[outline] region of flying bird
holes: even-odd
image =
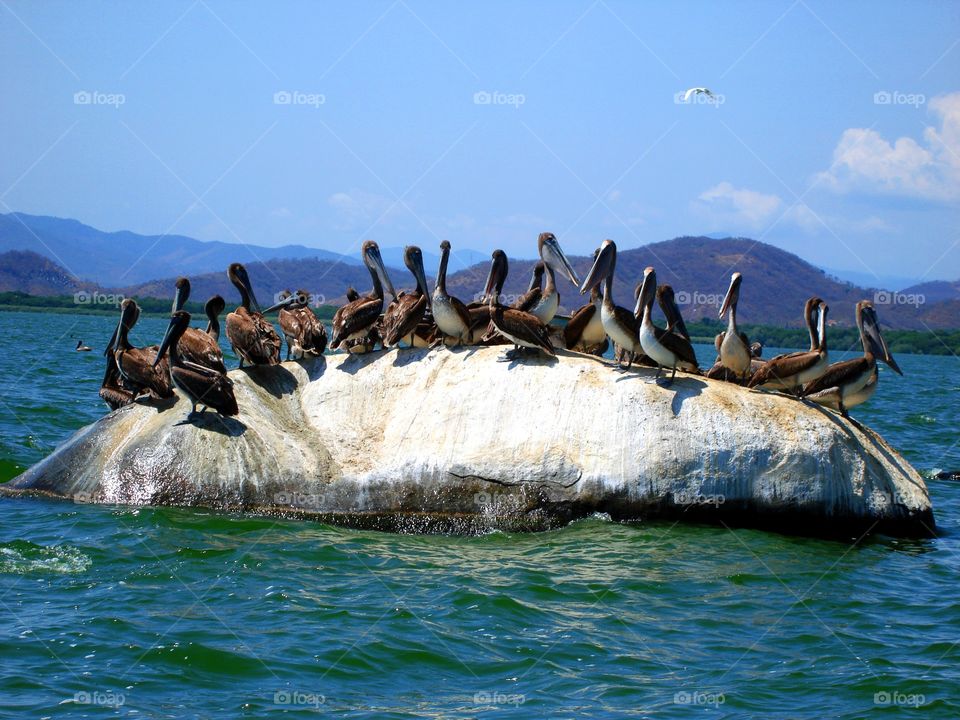
[[[690,101],[691,96],[703,94],[713,99],[714,95],[708,88],[704,87],[695,87],[689,89],[684,93],[683,100],[685,103]]]

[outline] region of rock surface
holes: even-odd
[[[182,398],[163,405],[139,404],[123,408],[79,431],[51,455],[5,486],[5,492],[36,492],[96,503],[175,505],[308,516],[339,524],[414,532],[481,532],[489,529],[530,530],[550,528],[599,511],[619,520],[674,518],[766,527],[817,535],[881,530],[900,535],[928,535],[935,528],[928,491],[917,471],[875,433],[818,406],[683,374],[668,388],[652,382],[652,369],[619,373],[598,359],[575,354],[501,362],[502,347],[384,351],[364,356],[331,355],[311,361],[232,371],[241,416],[227,419],[209,413],[190,424],[183,422],[190,405]]]

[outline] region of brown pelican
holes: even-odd
[[[180,309],[172,314],[167,330],[153,364],[155,367],[169,352],[169,364],[173,383],[192,403],[191,410],[187,417],[188,421],[196,414],[198,404],[202,406],[201,415],[209,407],[226,416],[237,415],[239,411],[233,389],[233,384],[226,374],[208,367],[190,362],[180,355],[178,345],[185,332],[189,328],[190,314]]]
[[[802,395],[820,404],[835,408],[847,418],[849,408],[858,405],[871,397],[876,388],[878,359],[884,361],[898,374],[904,375],[890,353],[881,334],[877,314],[871,303],[865,300],[856,305],[856,320],[863,349],[863,356],[830,365],[822,376],[804,386]]]
[[[667,324],[666,331],[679,335],[689,341],[690,337],[678,307],[675,300],[675,296],[672,286],[665,284],[658,287],[656,293],[657,302],[664,314]]]
[[[716,336],[715,344],[719,358],[720,374],[742,381],[746,380],[751,374],[753,355],[748,337],[737,328],[736,315],[742,277],[738,271],[731,275],[731,281],[719,312],[719,317],[723,318],[724,314],[728,315],[728,328]],[[706,376],[713,377],[718,375],[718,367],[714,366]]]
[[[601,318],[601,306],[602,302],[599,283],[591,289],[590,303],[583,306],[573,313],[569,321],[563,330],[564,344],[569,349],[601,356],[605,353],[609,345],[604,327]],[[598,249],[594,254],[594,261],[599,253]]]
[[[559,294],[556,287],[555,276],[558,271],[568,278],[575,286],[579,286],[579,279],[564,254],[556,238],[553,233],[541,233],[538,238],[538,249],[546,276],[546,283],[542,290],[537,282],[536,265],[530,290],[510,307],[533,314],[544,324],[548,325],[556,314],[559,303]]]
[[[88,346],[84,345],[82,339],[79,339],[77,345],[75,349],[78,352],[88,352],[92,350],[92,348]]]
[[[497,332],[515,345],[514,350],[506,352],[505,359],[513,359],[521,352],[521,348],[529,348],[538,349],[551,356],[555,355],[547,326],[531,313],[506,307],[498,302],[508,271],[507,255],[500,249],[494,251],[491,266],[484,293],[488,303],[489,318]]]
[[[179,353],[185,360],[208,367],[222,373],[226,372],[223,356],[218,342],[219,330],[219,314],[223,311],[225,304],[222,297],[215,295],[209,299],[205,305],[205,312],[208,318],[207,331],[188,327],[179,342]],[[182,277],[177,280],[172,309],[172,313],[181,311],[189,298],[191,286],[188,278]],[[211,332],[211,328],[216,328],[216,337]]]
[[[638,328],[636,316],[627,309],[614,305],[613,298],[613,280],[616,262],[616,244],[607,238],[601,245],[592,267],[581,288],[581,294],[603,283],[603,295],[601,307],[601,321],[605,331],[612,341],[627,353],[629,358],[628,367],[644,352],[638,338]]]
[[[128,338],[129,333],[139,318],[140,311],[135,301],[131,299],[125,299],[121,304],[121,317],[109,349],[113,357],[124,386],[133,393],[134,399],[144,392],[148,392],[151,396],[159,398],[171,398],[174,394],[171,384],[168,364],[155,362],[158,358],[156,346],[139,348],[131,346]]]
[[[531,278],[527,292],[518,299],[511,307],[518,309],[525,309],[521,306],[531,301],[527,298],[533,298],[533,293],[542,292],[544,272],[545,272],[545,266],[542,260],[536,262],[531,271]]]
[[[811,332],[811,350],[780,355],[763,364],[753,375],[747,386],[751,388],[758,387],[762,389],[792,391],[820,377],[825,373],[829,363],[826,336],[826,321],[828,306],[818,298],[811,298],[806,305],[808,328]],[[814,327],[814,312],[818,313],[819,320]]]
[[[108,347],[105,373],[102,382],[99,395],[112,411],[131,403],[134,399],[134,394],[123,387],[121,377],[113,355]]]
[[[674,379],[677,368],[692,372],[698,372],[699,368],[694,350],[689,340],[676,333],[661,329],[652,324],[652,308],[656,293],[656,275],[653,267],[647,267],[644,272],[644,278],[636,307],[635,314],[642,309],[642,317],[639,330],[639,340],[644,353],[658,365],[657,377],[659,378],[664,367],[669,367],[672,371],[670,382]]]
[[[371,276],[373,287],[371,294],[348,303],[337,310],[333,320],[332,349],[349,349],[344,343],[365,338],[371,329],[377,325],[383,308],[384,295],[383,290],[385,286],[395,300],[397,295],[387,275],[377,243],[368,240],[363,243],[361,256]]]
[[[415,246],[407,246],[404,251],[404,262],[415,278],[417,285],[416,290],[410,293],[402,292],[388,307],[383,319],[383,339],[387,346],[395,346],[404,341],[411,346],[428,346],[429,342],[417,335],[417,331],[431,305],[431,301],[424,271],[421,250]]]
[[[226,316],[226,334],[235,352],[240,359],[240,368],[245,362],[256,365],[275,365],[279,363],[281,341],[273,327],[264,317],[257,302],[246,270],[242,264],[234,263],[228,268],[228,277],[241,295],[241,306]]]
[[[327,335],[324,326],[309,307],[309,292],[300,289],[293,295],[288,289],[281,293],[279,302],[264,311],[265,315],[278,310],[278,321],[286,339],[287,347],[286,359],[301,359],[307,354],[314,356],[322,355],[327,345]]]
[[[446,278],[450,249],[450,242],[444,239],[440,246],[441,251],[439,267],[432,299],[432,312],[434,320],[443,338],[452,340],[453,344],[462,344],[471,342],[473,325],[480,324],[485,328],[489,316],[473,319],[467,307],[461,300],[448,294],[446,288]]]

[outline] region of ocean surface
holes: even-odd
[[[957,357],[898,356],[905,378],[882,367],[878,395],[852,414],[881,433],[927,476],[940,535],[933,539],[851,538],[846,542],[674,523],[620,525],[595,517],[552,532],[522,535],[495,533],[477,537],[404,536],[347,530],[306,522],[171,509],[101,507],[56,501],[0,498],[0,717],[238,718],[283,713],[293,717],[460,718],[754,717],[767,718],[960,717],[960,483],[932,479],[939,469],[960,469]],[[0,353],[0,481],[6,481],[49,453],[73,431],[107,413],[97,394],[103,370],[102,350],[115,323],[108,317],[0,313],[5,352]],[[133,333],[134,344],[158,343],[167,322],[148,318]],[[81,337],[95,352],[75,353]],[[701,347],[703,362],[712,361],[712,348]]]

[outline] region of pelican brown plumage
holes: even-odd
[[[644,354],[656,362],[658,367],[657,375],[658,379],[664,367],[671,368],[672,372],[669,382],[673,382],[677,368],[690,372],[700,372],[694,350],[689,340],[679,334],[656,327],[652,321],[652,308],[656,293],[656,274],[653,267],[646,267],[644,277],[637,303],[635,314],[642,310],[642,317],[639,330],[639,338]]]
[[[415,290],[409,293],[403,292],[389,305],[384,315],[382,329],[384,343],[388,346],[395,346],[404,340],[410,347],[417,345],[426,346],[430,343],[417,335],[417,330],[431,306],[431,301],[423,266],[422,252],[418,246],[407,246],[404,251],[404,262],[416,280],[417,285]]]
[[[187,417],[189,421],[197,412],[197,404],[202,406],[201,415],[208,407],[225,416],[239,415],[239,410],[233,389],[233,384],[226,373],[187,360],[179,353],[179,342],[189,328],[190,314],[185,311],[180,310],[172,313],[168,327],[154,361],[155,366],[163,360],[165,355],[169,355],[170,371],[173,383],[191,402],[191,410]]]
[[[543,324],[548,325],[556,314],[559,304],[559,293],[556,287],[556,272],[560,273],[567,277],[575,286],[579,286],[579,279],[566,257],[553,233],[545,232],[538,235],[538,250],[541,260],[534,269],[530,289],[513,304],[512,308],[528,312],[538,318]],[[541,289],[538,279],[537,268],[542,264],[546,280],[545,284]]]
[[[363,243],[361,253],[363,261],[370,273],[373,286],[371,294],[362,296],[338,309],[334,315],[331,349],[349,349],[344,343],[365,338],[371,329],[377,325],[383,308],[385,286],[395,300],[397,296],[386,272],[378,246],[375,242],[368,240]]]
[[[575,311],[563,330],[564,343],[567,349],[602,356],[606,351],[609,345],[601,317],[601,307],[602,301],[599,283],[591,289],[590,302]],[[594,261],[599,253],[598,249],[594,254]]]
[[[514,344],[515,348],[505,354],[506,359],[513,359],[520,353],[522,348],[538,349],[550,356],[555,355],[548,328],[535,315],[500,304],[499,299],[508,271],[507,255],[500,249],[494,251],[491,266],[485,288],[484,294],[487,299],[489,318],[496,332]]]
[[[478,316],[475,320],[470,310],[461,300],[448,294],[446,286],[447,269],[451,247],[449,241],[443,240],[440,246],[440,261],[432,298],[432,315],[442,338],[456,345],[470,343],[475,325],[485,325],[489,318],[488,313],[484,320]]]
[[[228,270],[228,277],[241,296],[241,305],[226,316],[226,334],[235,352],[240,359],[240,368],[245,363],[256,365],[274,365],[279,364],[281,341],[273,326],[264,317],[257,302],[245,267],[239,263],[232,263]]]
[[[134,399],[134,394],[123,386],[121,377],[114,356],[108,347],[105,372],[99,392],[100,396],[112,411],[131,403]]]
[[[819,404],[837,409],[843,416],[848,417],[848,410],[870,398],[876,388],[877,374],[877,360],[881,360],[897,373],[904,375],[890,353],[881,333],[875,309],[869,301],[863,300],[856,305],[856,320],[864,356],[831,364],[823,375],[804,386],[801,395]]]
[[[811,350],[780,355],[768,361],[753,374],[747,386],[751,388],[757,387],[767,390],[776,390],[793,391],[818,378],[826,372],[829,362],[826,334],[826,319],[829,308],[825,302],[818,297],[809,298],[805,306],[805,312],[812,345]],[[819,317],[818,323],[813,320],[815,316]]]
[[[715,341],[718,357],[717,363],[708,371],[707,376],[713,379],[730,379],[742,383],[751,377],[753,355],[749,338],[738,329],[736,316],[742,277],[741,273],[733,272],[730,283],[719,312],[720,319],[727,313],[728,321],[727,329],[716,336]]]
[[[218,342],[219,330],[219,315],[226,306],[221,296],[215,294],[205,304],[205,310],[208,320],[207,331],[189,327],[185,331],[179,341],[179,353],[186,360],[225,373],[226,369],[222,352]],[[191,287],[189,279],[185,277],[177,278],[171,315],[182,310],[189,298]],[[216,328],[216,338],[211,331],[211,328]]]
[[[278,321],[285,338],[287,346],[286,359],[302,359],[305,355],[318,356],[323,354],[327,344],[327,335],[325,327],[309,306],[310,294],[305,290],[298,290],[295,294],[286,289],[280,294],[279,302],[264,311],[265,315],[278,310]]]
[[[156,398],[169,398],[174,396],[170,378],[169,367],[166,362],[157,363],[157,346],[135,347],[129,342],[129,333],[136,323],[140,314],[140,309],[134,300],[127,298],[121,304],[121,317],[108,349],[111,353],[124,387],[130,391],[135,399],[145,392]],[[105,373],[105,381],[111,373]]]

